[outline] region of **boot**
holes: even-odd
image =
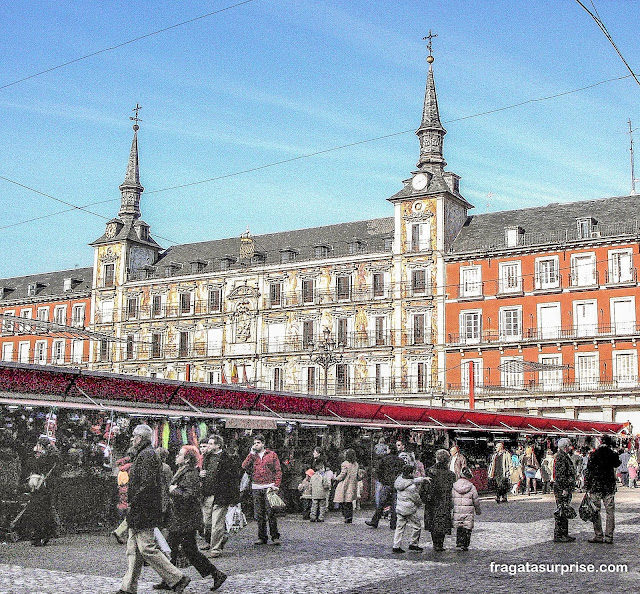
[[[211,591],[215,591],[222,586],[222,584],[227,580],[227,575],[221,571],[216,569],[214,573],[212,573],[213,580],[213,584],[210,589]]]

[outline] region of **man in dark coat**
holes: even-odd
[[[587,542],[602,543],[612,544],[615,525],[615,503],[614,499],[616,490],[616,470],[620,465],[620,457],[611,449],[612,441],[609,436],[604,436],[600,447],[591,454],[585,471],[585,489],[590,495],[593,502],[598,510],[593,520],[595,536]],[[600,511],[603,502],[606,512],[606,522],[605,531],[603,531]]]
[[[146,423],[136,426],[133,432],[131,455],[133,462],[129,472],[128,501],[128,520],[129,531],[126,551],[128,567],[118,594],[136,594],[137,584],[144,561],[153,568],[160,576],[175,592],[182,593],[191,580],[174,566],[159,549],[154,536],[154,529],[162,524],[162,464],[159,457],[151,445],[152,430]]]
[[[371,519],[364,523],[373,528],[377,528],[379,521],[382,516],[384,509],[387,505],[391,505],[391,513],[390,528],[395,530],[397,517],[396,514],[396,493],[394,487],[395,480],[401,474],[405,463],[398,455],[396,444],[389,445],[389,452],[381,457],[378,461],[376,467],[376,476],[381,485],[374,515]]]
[[[27,460],[26,467],[26,472],[31,493],[29,503],[22,518],[22,528],[30,536],[32,545],[37,546],[44,546],[56,535],[59,521],[54,502],[54,495],[57,481],[62,467],[61,458],[58,450],[47,435],[41,435],[35,445],[33,457]]]
[[[203,510],[206,544],[201,550],[209,550],[212,557],[220,556],[226,540],[226,531],[225,520],[228,507],[239,503],[240,499],[239,485],[240,481],[240,464],[238,459],[230,455],[224,448],[224,441],[222,436],[214,435],[208,441],[207,447],[203,447],[203,462],[200,474],[204,499]]]
[[[456,479],[455,473],[449,470],[450,455],[447,450],[441,449],[436,452],[436,464],[427,470],[427,478],[429,479],[423,492],[425,503],[424,519],[425,529],[431,533],[434,551],[443,551],[445,535],[451,533],[452,521],[452,489]]]
[[[554,466],[554,493],[558,509],[562,505],[569,505],[572,498],[572,493],[575,487],[576,477],[575,468],[570,457],[571,443],[568,438],[563,438],[558,441],[558,450],[556,454]],[[568,531],[568,518],[563,515],[555,516],[554,542],[565,543],[576,541],[575,537],[569,536]]]

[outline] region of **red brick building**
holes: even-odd
[[[640,199],[637,195],[470,216],[445,257],[447,285],[445,315],[446,393],[450,399],[467,399],[470,391],[470,362],[473,362],[473,384],[476,407],[527,410],[534,414],[564,415],[575,418],[622,420],[640,418],[638,346],[640,327],[637,323],[639,244]]]
[[[79,333],[89,326],[90,317],[92,268],[83,268],[0,280],[0,356],[1,360],[27,363],[82,366],[88,362],[90,341]]]

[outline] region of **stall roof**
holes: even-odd
[[[194,417],[265,419],[314,425],[354,425],[366,427],[391,427],[409,429],[446,429],[476,431],[588,435],[623,432],[628,424],[499,413],[443,407],[431,407],[392,403],[381,401],[313,396],[262,390],[231,384],[215,385],[140,377],[49,366],[2,362],[0,366],[0,403],[7,404],[111,409],[131,414],[154,415],[182,415]]]

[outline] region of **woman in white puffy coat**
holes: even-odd
[[[481,514],[478,492],[476,488],[471,482],[472,474],[470,468],[464,468],[461,473],[461,477],[454,483],[452,490],[453,514],[453,527],[457,528],[456,539],[456,546],[464,551],[468,550],[472,531],[474,526],[474,522],[475,514]]]

